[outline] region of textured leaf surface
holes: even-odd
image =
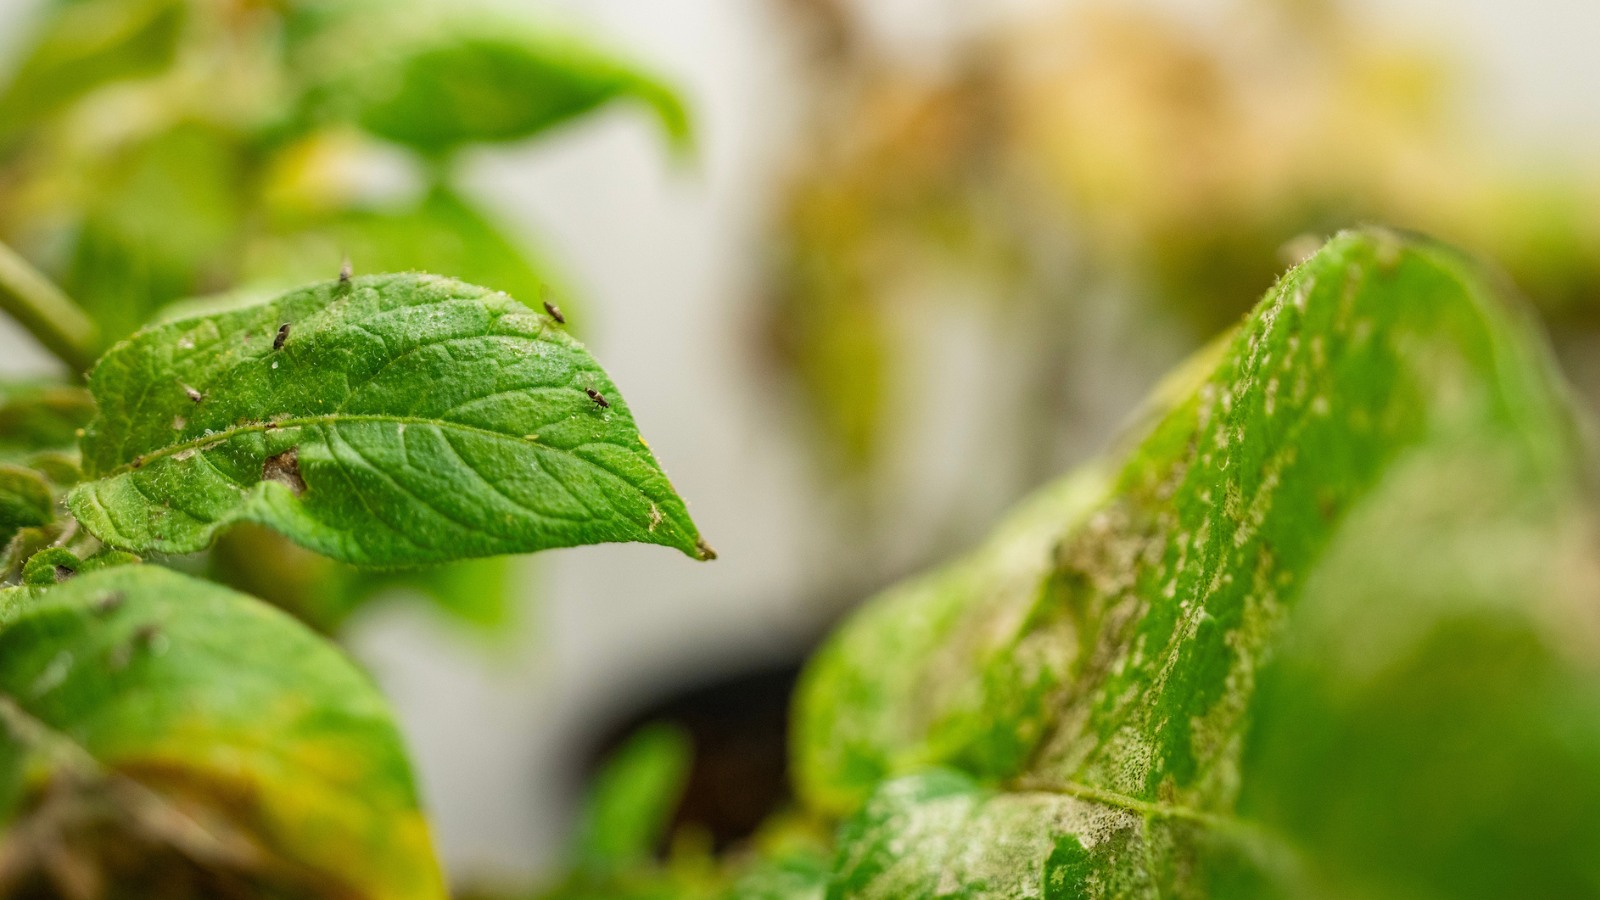
[[[9,877],[41,867],[103,874],[116,896],[247,896],[436,898],[444,895],[399,738],[385,704],[369,681],[334,649],[290,618],[240,594],[154,566],[124,566],[73,577],[58,586],[11,590],[0,604],[0,810]]]
[[[86,482],[69,496],[69,506],[93,534],[119,549],[180,553],[200,550],[230,521],[253,521],[274,528],[309,548],[349,563],[393,567],[607,541],[642,541],[707,556],[688,514],[633,425],[626,403],[588,353],[549,319],[502,294],[432,276],[389,274],[293,291],[267,304],[151,328],[109,352],[90,376],[100,411],[83,440]],[[281,349],[273,349],[284,325],[290,327]]]
[[[844,815],[829,897],[1414,897],[1593,896],[1600,877],[1600,596],[1593,515],[1564,395],[1541,344],[1478,268],[1447,249],[1382,232],[1346,233],[1282,280],[1205,369],[1178,389],[1117,465],[1052,488],[974,557],[870,603],[819,655],[800,690],[796,755],[801,793],[812,809]]]

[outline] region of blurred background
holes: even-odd
[[[340,570],[257,532],[237,532],[200,565],[339,636],[393,699],[407,734],[447,867],[460,882],[524,884],[561,868],[588,771],[631,726],[667,717],[687,726],[698,755],[679,817],[709,844],[736,840],[783,799],[783,725],[794,668],[832,622],[877,588],[966,547],[1021,495],[1102,448],[1160,374],[1241,315],[1281,271],[1341,226],[1373,221],[1430,232],[1496,259],[1542,314],[1568,374],[1593,410],[1600,404],[1600,7],[1589,0],[1005,0],[549,0],[473,6],[352,0],[0,0],[0,237],[56,279],[116,338],[183,297],[333,277],[347,254],[358,272],[422,268],[499,288],[535,305],[548,290],[627,395],[641,428],[722,558],[700,566],[661,548],[610,545],[382,578]],[[7,377],[65,372],[18,328],[3,324],[0,365]],[[270,559],[269,574],[252,581],[236,562]]]

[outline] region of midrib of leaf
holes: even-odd
[[[140,465],[124,463],[97,476],[103,478],[112,477],[134,471],[151,462],[191,450],[202,453],[239,435],[289,428],[362,423],[375,423],[442,428],[530,445],[570,456],[593,467],[593,462],[578,455],[573,451],[590,443],[582,444],[572,448],[559,447],[540,440],[534,435],[517,435],[452,421],[423,417],[380,414],[354,414],[336,412],[317,416],[296,417],[249,423],[211,432],[203,437],[170,445],[139,455]]]
[[[1259,843],[1287,849],[1287,845],[1277,836],[1255,824],[1236,818],[1209,813],[1186,806],[1146,801],[1125,794],[1070,781],[1037,781],[1025,776],[1005,786],[1005,792],[1061,795],[1122,809],[1139,815],[1147,819],[1174,819],[1192,822],[1239,837],[1244,837]]]

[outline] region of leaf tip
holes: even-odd
[[[718,559],[718,554],[704,538],[696,538],[694,549],[692,556],[699,561],[708,562]]]

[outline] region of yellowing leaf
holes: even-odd
[[[115,889],[115,896],[273,896],[432,900],[445,896],[400,740],[386,706],[368,679],[328,644],[282,613],[232,591],[153,566],[136,564],[78,575],[52,587],[15,589],[0,600],[0,835],[9,877],[60,878],[65,870]]]

